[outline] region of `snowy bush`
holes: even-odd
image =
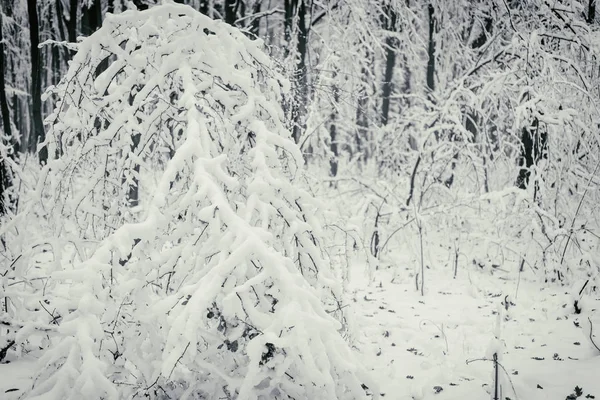
[[[56,158],[45,167],[37,190],[27,201],[43,207],[43,217],[52,235],[73,238],[71,247],[64,241],[52,246],[54,263],[48,263],[47,303],[61,318],[56,334],[52,333],[28,398],[60,399],[128,398],[143,394],[152,398],[253,399],[355,399],[367,397],[368,376],[355,360],[339,332],[343,330],[338,279],[321,250],[317,203],[298,186],[303,158],[283,124],[282,96],[287,86],[261,48],[261,41],[252,41],[227,24],[211,20],[187,6],[167,4],[143,12],[129,11],[107,18],[102,28],[81,43],[66,76],[48,93],[56,97],[56,110],[46,121],[50,127],[46,143]],[[20,342],[28,338],[24,330]]]

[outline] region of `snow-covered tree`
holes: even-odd
[[[46,121],[49,127],[46,145],[58,158],[47,163],[36,193],[24,209],[40,204],[54,236],[76,237],[77,258],[71,263],[61,253],[67,243],[56,245],[47,301],[60,316],[60,325],[42,358],[29,398],[126,398],[143,393],[152,397],[254,399],[355,399],[368,397],[369,378],[356,361],[340,334],[343,328],[338,279],[321,250],[317,217],[319,205],[301,187],[303,157],[283,124],[282,95],[289,86],[275,70],[260,41],[252,41],[235,28],[205,16],[187,6],[166,4],[141,12],[131,10],[105,19],[103,27],[81,42],[67,74],[48,94],[56,96],[56,110]]]

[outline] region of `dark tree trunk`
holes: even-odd
[[[428,7],[429,32],[428,47],[428,59],[426,75],[426,83],[430,96],[435,89],[435,40],[434,36],[435,30],[435,24],[434,9],[432,4],[429,4]]]
[[[68,21],[65,16],[65,11],[61,0],[56,0],[57,25],[58,31],[54,33],[57,35],[59,41],[64,41],[68,40],[68,35],[67,31]],[[56,56],[61,57],[64,63],[69,58],[69,53],[67,49],[60,47],[62,51],[58,51],[58,46],[54,46],[57,50]],[[60,74],[58,69],[54,71],[55,85],[60,79]],[[57,65],[60,69],[60,60],[57,60],[55,65]]]
[[[254,16],[250,24],[249,31],[253,36],[258,38],[260,35],[260,18],[256,16],[260,13],[262,4],[262,0],[255,0],[255,1],[252,8],[252,15]]]
[[[547,133],[541,130],[538,118],[536,117],[533,121],[531,126],[527,127],[523,127],[521,135],[521,156],[519,160],[520,171],[517,180],[517,186],[522,189],[525,189],[529,184],[532,166],[536,165],[539,160],[546,157],[547,145]]]
[[[84,36],[90,36],[102,26],[102,19],[101,0],[95,0],[89,7],[85,6],[82,10],[82,22],[81,31]],[[108,58],[105,58],[98,66],[95,71],[95,76],[97,76],[103,72],[108,68]]]
[[[0,110],[2,114],[3,131],[6,138],[10,140],[12,137],[12,133],[10,119],[9,108],[5,89],[6,85],[4,72],[6,71],[5,64],[5,55],[3,35],[3,29],[2,13],[0,13]]]
[[[356,115],[356,136],[355,140],[356,144],[356,152],[358,155],[358,160],[366,160],[368,156],[367,151],[368,147],[367,143],[368,139],[368,121],[369,99],[367,89],[371,77],[367,62],[372,62],[372,56],[367,49],[365,57],[365,61],[361,68],[361,76],[360,87],[358,91]]]
[[[596,10],[596,0],[588,0],[588,12],[586,18],[586,20],[588,24],[592,24],[595,20]]]
[[[386,59],[385,80],[383,84],[382,93],[382,101],[381,122],[383,126],[387,125],[389,119],[390,101],[390,97],[392,93],[393,83],[393,72],[396,62],[396,55],[394,50],[390,47],[386,48]],[[386,39],[386,46],[391,46],[388,39]]]
[[[332,89],[333,91],[333,97],[334,103],[330,115],[330,149],[333,155],[330,161],[330,172],[333,177],[337,176],[338,168],[338,163],[339,153],[337,125],[338,114],[337,109],[339,101],[339,91],[338,87],[334,84]],[[333,82],[338,74],[334,70],[332,78]]]
[[[472,134],[471,142],[476,143],[479,139],[480,134],[479,129],[480,119],[476,111],[469,107],[467,107],[464,113],[465,117],[465,129]],[[493,19],[490,17],[485,17],[483,25],[483,30],[475,40],[471,44],[472,49],[481,49],[486,43],[493,30]],[[485,193],[489,192],[489,186],[487,177],[488,173],[487,168],[487,159],[488,155],[485,149],[487,145],[481,153],[482,161],[484,172],[484,183]],[[452,169],[454,170],[458,156],[458,150],[454,155],[454,159],[452,163]],[[471,26],[471,30],[477,24],[479,23],[479,19],[473,18]],[[452,183],[453,179],[453,174],[450,179],[446,181],[447,185]]]
[[[115,10],[114,4],[114,0],[108,0],[107,5],[107,13],[111,13],[114,14]]]
[[[295,3],[297,3],[297,0],[284,0],[284,39],[285,41],[284,54],[286,58],[290,52],[290,48],[289,46],[292,40],[293,27],[294,11]]]
[[[307,51],[308,29],[306,21],[306,9],[305,0],[300,0],[298,12],[298,41],[297,50],[299,57],[297,66],[298,76],[298,101],[296,102],[297,106],[297,122],[294,127],[293,134],[294,140],[298,143],[301,135],[305,127],[304,117],[305,119],[308,90],[308,74],[306,62]]]
[[[225,20],[225,22],[233,26],[235,26],[236,19],[236,8],[238,1],[239,0],[225,0],[224,2],[225,16],[224,14]]]
[[[11,105],[13,118],[13,126],[17,128],[17,132],[15,132],[15,136],[11,136],[14,153],[15,155],[20,153],[21,149],[21,144],[27,142],[26,131],[25,129],[19,129],[23,121],[26,117],[21,115],[22,110],[21,101],[15,90],[11,97]],[[13,18],[13,0],[5,0],[2,2],[4,14],[9,18]],[[11,78],[13,83],[17,82],[19,73],[14,57],[10,59],[10,64]],[[11,29],[8,33],[10,35],[15,35],[14,29]],[[3,56],[6,56],[7,52],[3,51]],[[6,58],[4,62],[9,62]],[[5,79],[7,78],[3,75]]]
[[[493,27],[493,19],[490,17],[486,17],[484,20],[484,24],[482,32],[479,35],[471,44],[472,49],[481,49],[485,44],[492,33]],[[478,133],[478,124],[479,120],[475,112],[471,108],[467,108],[466,113],[465,127],[473,136],[473,141],[477,141],[476,140]],[[479,19],[473,19],[471,27],[478,23]]]
[[[68,35],[69,42],[75,43],[77,38],[77,18],[78,4],[78,0],[70,0],[69,16]]]
[[[11,207],[9,198],[8,194],[8,190],[12,185],[12,180],[10,174],[8,165],[8,161],[4,157],[0,157],[0,216],[6,215]]]
[[[209,12],[209,0],[202,0],[200,3],[199,10],[201,13],[208,16]]]
[[[95,0],[92,4],[88,6],[84,6],[82,10],[82,22],[81,31],[84,36],[89,36],[101,27],[102,21],[101,7],[100,0]]]
[[[31,122],[30,143],[29,151],[36,151],[38,143],[45,142],[45,135],[42,117],[41,88],[41,61],[39,47],[39,25],[36,0],[27,0],[30,30],[31,74],[31,101],[32,105],[31,114]],[[39,160],[41,164],[45,164],[49,155],[45,146],[39,149]]]
[[[384,127],[388,123],[390,107],[390,98],[393,88],[393,75],[396,64],[396,54],[398,43],[397,39],[391,35],[388,35],[385,40],[386,50],[386,63],[384,79],[382,90],[382,99],[381,122]],[[385,15],[383,15],[384,23],[384,29],[390,32],[394,32],[397,20],[397,15],[390,5],[385,7]]]
[[[3,32],[2,29],[2,13],[0,13],[0,110],[2,114],[2,120],[4,137],[8,141],[12,140],[12,133],[9,110],[5,88],[5,78],[4,73],[5,69]],[[7,193],[8,189],[12,186],[12,181],[8,164],[8,160],[3,157],[0,157],[0,216],[5,215],[10,208],[10,202]],[[9,157],[15,155],[9,147]]]
[[[63,48],[58,46],[52,46],[52,69],[51,84],[56,85],[60,79],[61,73],[61,59],[66,61],[66,57],[60,55],[64,54]],[[56,21],[55,30],[54,34],[57,41],[64,41],[67,39],[66,36],[64,20],[64,12],[61,0],[56,0],[55,5],[56,17]]]
[[[128,189],[126,194],[126,198],[127,202],[130,207],[136,207],[139,203],[139,181],[138,177],[140,169],[140,165],[134,161],[133,164],[133,168],[129,167],[130,171],[132,168],[134,172],[133,182],[128,185]],[[135,154],[140,142],[141,135],[138,133],[132,135],[132,142],[130,148],[130,153]],[[135,96],[140,89],[140,86],[136,86],[135,92],[130,93],[128,100],[129,105],[131,106],[135,100]],[[136,116],[138,123],[142,121],[140,118]],[[122,182],[126,182],[125,176],[122,177]]]
[[[136,162],[133,169],[135,174],[133,181],[133,184],[130,185],[127,196],[128,203],[130,207],[134,207],[139,205],[139,181],[138,177],[140,169],[140,165]],[[132,137],[132,141],[131,150],[133,154],[139,146],[141,134],[133,134]]]
[[[57,22],[58,30],[57,34],[60,41],[67,40],[67,36],[66,29],[67,21],[64,14],[65,12],[63,7],[62,0],[56,0],[56,4]]]
[[[296,48],[297,58],[295,65],[294,76],[294,98],[291,109],[291,115],[293,123],[292,132],[292,136],[295,142],[299,143],[301,135],[305,127],[304,119],[306,112],[306,106],[308,99],[308,80],[306,60],[307,53],[308,27],[306,20],[306,7],[305,0],[285,0],[284,5],[285,18],[284,23],[284,33],[287,44],[285,53],[286,57],[290,54],[289,47],[292,38],[292,34],[296,31],[296,35],[297,44]],[[294,26],[294,20],[297,15],[297,26]]]
[[[141,11],[146,10],[149,8],[148,4],[144,3],[144,1],[140,0],[133,0],[133,4],[135,5],[137,9]]]
[[[484,28],[482,32],[480,34],[472,43],[472,48],[474,49],[478,49],[482,47],[487,41],[489,33],[490,34],[491,34],[493,27],[493,19],[489,17],[487,17],[484,21]],[[473,25],[479,22],[473,21]]]

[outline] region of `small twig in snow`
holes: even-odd
[[[499,362],[492,359],[484,358],[480,358],[478,359],[466,360],[467,365],[473,362],[478,361],[489,361],[497,363],[502,369],[504,371],[509,382],[511,384],[512,390],[515,396],[515,399],[518,400],[518,396],[515,389],[514,385],[510,376],[503,365]]]
[[[173,366],[173,367],[170,372],[168,378],[167,376],[167,380],[169,380],[176,366],[183,357],[189,347],[190,343],[191,342],[188,342],[183,352],[179,357]]]
[[[588,316],[588,320],[590,324],[590,327],[589,338],[594,347],[600,352],[600,347],[597,346],[593,339],[593,324],[590,318]]]

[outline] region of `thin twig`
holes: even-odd
[[[173,366],[173,367],[170,372],[168,378],[167,376],[167,381],[169,380],[176,366],[183,357],[187,350],[190,345],[190,342],[188,342],[183,352],[179,357]]]
[[[384,252],[383,251],[392,237],[398,232],[410,224],[416,219],[414,217],[398,228],[389,235],[387,239],[384,243],[380,248],[380,252]]]
[[[467,365],[473,362],[478,361],[489,361],[494,362],[502,368],[505,373],[508,380],[511,385],[516,400],[518,400],[518,396],[515,389],[514,385],[510,376],[503,365],[499,362],[486,358],[480,358],[478,359],[466,360]]]
[[[593,325],[591,320],[588,316],[588,320],[590,324],[590,327],[589,338],[594,347],[600,352],[600,347],[594,342],[592,332],[593,334]]]
[[[60,315],[54,316],[54,314],[53,314],[55,310],[51,313],[49,311],[44,305],[42,301],[38,301],[42,308],[52,317],[52,321],[49,322],[52,324],[59,325],[58,320],[61,316]]]

